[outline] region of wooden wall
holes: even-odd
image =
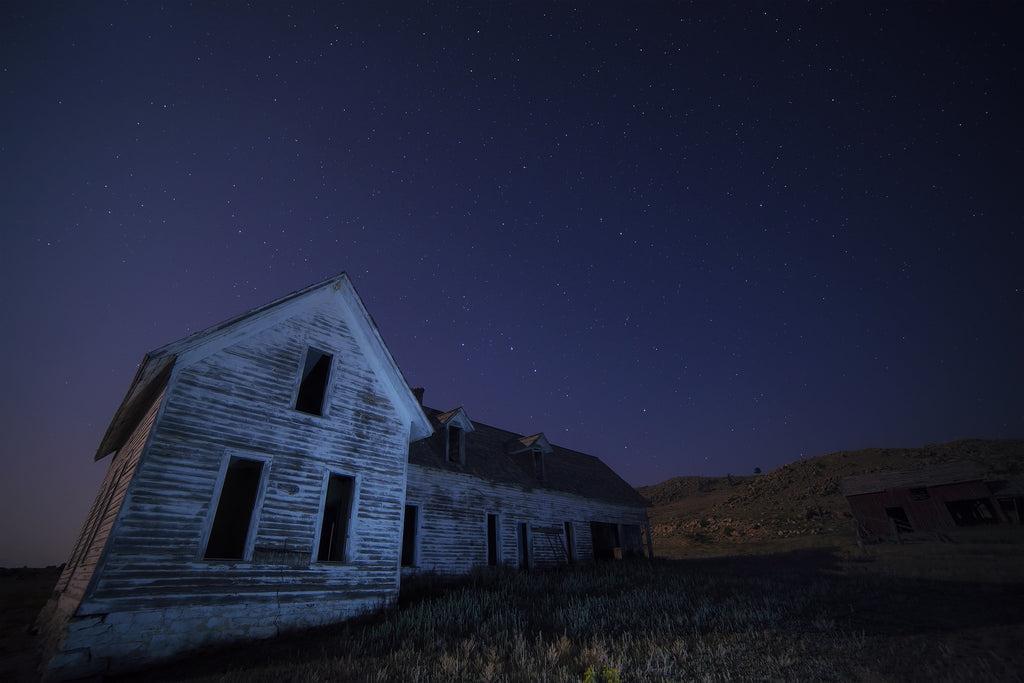
[[[856,519],[871,533],[882,536],[893,535],[893,528],[885,508],[902,508],[915,532],[954,527],[955,522],[946,505],[947,502],[983,499],[989,500],[995,516],[1003,522],[998,504],[992,499],[988,488],[982,481],[976,481],[926,487],[927,497],[915,496],[906,488],[848,496],[847,498]]]
[[[429,571],[451,574],[466,573],[474,568],[487,565],[487,514],[499,514],[501,565],[517,567],[520,561],[520,523],[527,524],[531,568],[549,568],[567,564],[564,523],[571,522],[575,539],[574,558],[580,562],[593,561],[593,550],[590,522],[595,521],[617,524],[641,526],[646,523],[646,510],[606,503],[540,488],[527,490],[511,486],[490,483],[475,476],[410,464],[406,504],[418,507],[418,529],[415,567],[404,571]]]
[[[202,604],[260,600],[262,594],[294,593],[298,599],[333,601],[339,593],[375,594],[384,598],[394,592],[408,438],[343,321],[321,309],[311,320],[293,319],[226,348],[174,374],[160,421],[137,473],[98,581],[82,613],[138,608],[187,600]],[[203,561],[203,544],[216,504],[216,484],[226,459],[233,456],[263,458],[269,470],[254,543],[260,557],[275,556],[282,566],[271,573],[265,565],[247,561]],[[326,472],[331,471],[357,478],[357,505],[352,525],[351,561],[343,565],[320,565],[313,560]],[[297,412],[293,407],[298,378],[308,345],[334,353],[331,385],[324,417]]]
[[[67,588],[84,593],[74,617],[89,625],[78,642],[67,642],[66,648],[90,648],[92,660],[138,648],[139,626],[114,614],[150,614],[152,619],[212,619],[237,613],[239,606],[275,629],[336,621],[369,606],[384,604],[396,598],[409,428],[400,417],[337,306],[320,303],[314,311],[306,311],[202,357],[178,359],[158,413],[151,411],[133,439],[116,455],[82,537],[91,537]],[[204,545],[216,509],[219,479],[232,455],[263,460],[266,479],[249,557],[239,561],[203,559]],[[344,564],[315,562],[321,510],[328,472],[352,476],[356,481],[354,510],[350,527],[350,556]],[[299,412],[293,406],[308,345],[333,354],[332,376],[323,417]],[[244,636],[251,630],[226,624],[205,634],[211,640],[229,633]],[[98,567],[87,590],[83,586],[86,565]],[[182,633],[178,640],[183,647],[197,645]],[[155,416],[155,424],[143,449],[141,441]],[[152,632],[165,639],[167,632],[157,622]],[[173,644],[155,650],[172,654]]]
[[[121,509],[129,485],[163,399],[162,391],[145,414],[121,450],[112,457],[106,474],[56,586],[53,595],[40,615],[38,623],[43,642],[43,652],[52,655],[60,646],[64,636],[63,630],[71,616],[76,612],[91,582],[114,523]]]

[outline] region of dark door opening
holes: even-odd
[[[488,514],[487,519],[487,558],[488,566],[497,566],[499,563],[498,540],[498,514]]]
[[[616,557],[616,551],[619,547],[618,528],[616,524],[592,521],[590,524],[592,539],[594,560],[614,560]]]
[[[346,562],[345,549],[348,536],[354,478],[342,475],[331,474],[329,478],[323,516],[317,561],[322,562]]]
[[[530,532],[528,523],[524,522],[520,522],[518,526],[519,565],[521,568],[530,569],[531,554],[529,546],[530,542]]]
[[[403,538],[401,562],[402,566],[415,566],[416,562],[416,547],[418,523],[418,506],[406,505],[403,528]]]
[[[622,549],[622,557],[626,558],[631,557],[643,557],[643,545],[641,529],[640,525],[622,525],[620,542]]]

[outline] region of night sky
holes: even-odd
[[[962,438],[1024,437],[1024,272],[1023,11],[1010,3],[747,4],[579,6],[557,3],[367,3],[358,8],[300,3],[27,3],[0,9],[0,241],[3,465],[0,487],[0,566],[55,564],[66,559],[108,464],[92,457],[145,352],[338,273],[348,272],[410,385],[426,387],[426,404],[443,410],[463,405],[471,418],[600,456],[634,486],[682,475],[746,474],[836,450],[922,445]]]

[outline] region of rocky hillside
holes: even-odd
[[[820,536],[853,538],[852,518],[839,486],[840,479],[847,476],[918,467],[929,464],[961,460],[975,461],[984,467],[994,479],[1024,477],[1024,440],[966,440],[909,449],[872,449],[839,452],[793,462],[768,473],[751,477],[723,477],[717,478],[679,477],[637,490],[654,504],[649,510],[656,553],[670,555],[685,554],[690,551],[741,544],[765,544],[792,539]]]

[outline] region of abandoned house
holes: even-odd
[[[284,630],[336,622],[395,601],[403,574],[420,571],[460,573],[486,565],[537,568],[632,555],[651,554],[646,501],[597,458],[552,445],[543,434],[524,436],[473,422],[462,408],[441,413],[421,406],[422,392],[412,392],[345,273],[146,354],[102,440],[95,459],[110,458],[108,471],[51,598],[39,618],[46,678],[53,680],[135,668],[206,644],[272,636]]]
[[[893,471],[847,477],[840,484],[858,525],[858,532],[863,537],[898,537],[902,534],[939,530],[956,526],[966,526],[1020,521],[1021,489],[1019,483],[1003,481],[987,481],[982,468],[973,461],[956,461],[902,471]]]

